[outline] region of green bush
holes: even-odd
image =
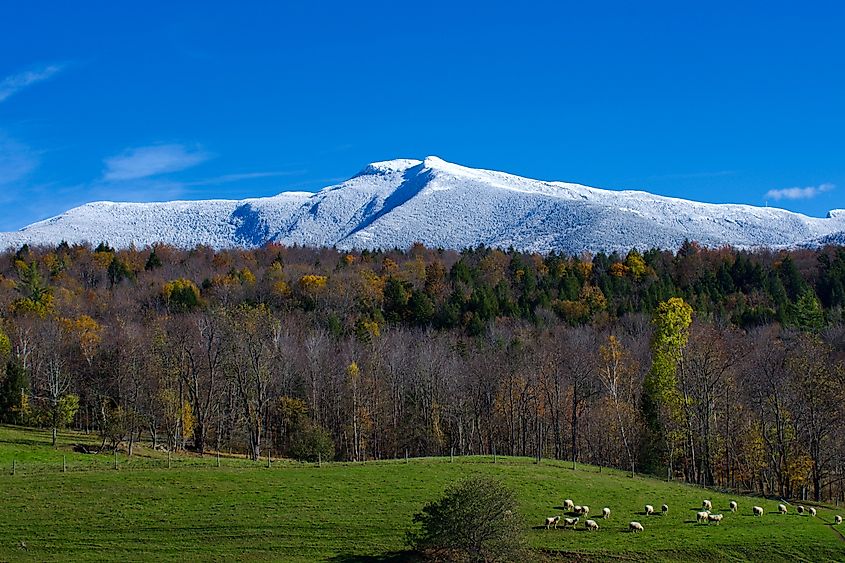
[[[326,429],[318,425],[307,423],[298,430],[292,440],[290,451],[290,455],[297,460],[314,462],[319,460],[330,461],[334,459],[335,451],[334,443],[330,434]]]
[[[420,525],[420,529],[409,532],[408,539],[412,547],[439,560],[481,562],[510,561],[525,561],[527,557],[522,523],[517,513],[517,500],[514,492],[497,479],[486,477],[470,477],[449,487],[441,499],[426,504],[422,511],[414,515],[413,522]]]

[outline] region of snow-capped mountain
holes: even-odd
[[[107,242],[116,247],[143,246],[162,242],[186,248],[202,244],[218,248],[259,246],[269,242],[347,248],[380,248],[407,247],[416,241],[432,247],[461,248],[481,244],[543,252],[554,250],[571,253],[657,247],[675,249],[687,238],[708,246],[769,247],[813,246],[845,241],[845,210],[832,210],[826,218],[816,218],[780,209],[730,204],[710,204],[653,195],[642,191],[612,191],[568,183],[540,181],[494,171],[472,169],[431,157],[423,160],[400,159],[370,164],[349,180],[316,192],[284,192],[276,196],[235,201],[221,200],[138,203],[97,202],[80,206],[56,217],[33,224],[16,232],[0,234],[0,247],[40,244]]]

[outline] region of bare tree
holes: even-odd
[[[600,348],[600,363],[598,367],[598,378],[611,401],[616,417],[622,443],[624,447],[632,477],[635,475],[635,457],[629,434],[632,423],[629,421],[635,412],[632,404],[634,395],[633,375],[635,370],[630,358],[615,335],[610,335],[607,340]]]

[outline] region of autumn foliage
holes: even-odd
[[[765,494],[843,496],[845,432],[829,421],[843,418],[845,249],[748,252],[686,244],[675,252],[652,250],[578,256],[542,255],[481,247],[458,252],[415,245],[407,251],[343,251],[270,245],[252,250],[88,247],[20,248],[0,255],[0,416],[4,421],[51,427],[55,433],[66,425],[99,433],[116,448],[148,440],[158,447],[240,451],[256,460],[268,452],[303,459],[367,460],[408,456],[486,453],[548,457],[642,471],[696,483],[752,489]]]

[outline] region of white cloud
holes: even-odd
[[[0,82],[0,102],[2,102],[19,91],[36,83],[44,81],[50,78],[64,69],[64,65],[52,64],[40,69],[28,71],[7,77]]]
[[[130,149],[119,155],[106,159],[105,164],[106,168],[103,174],[103,179],[107,181],[116,181],[140,179],[167,173],[181,171],[195,166],[211,158],[209,154],[198,149],[188,149],[184,146],[179,144],[169,144],[143,147]]]
[[[830,191],[834,189],[836,185],[829,183],[824,183],[817,186],[810,186],[802,188],[797,187],[769,190],[765,195],[766,200],[771,199],[778,201],[784,199],[794,200],[801,199],[810,199],[816,197],[822,193]]]
[[[6,187],[24,178],[38,166],[38,158],[35,152],[28,147],[12,139],[6,137],[0,134],[0,186]]]

